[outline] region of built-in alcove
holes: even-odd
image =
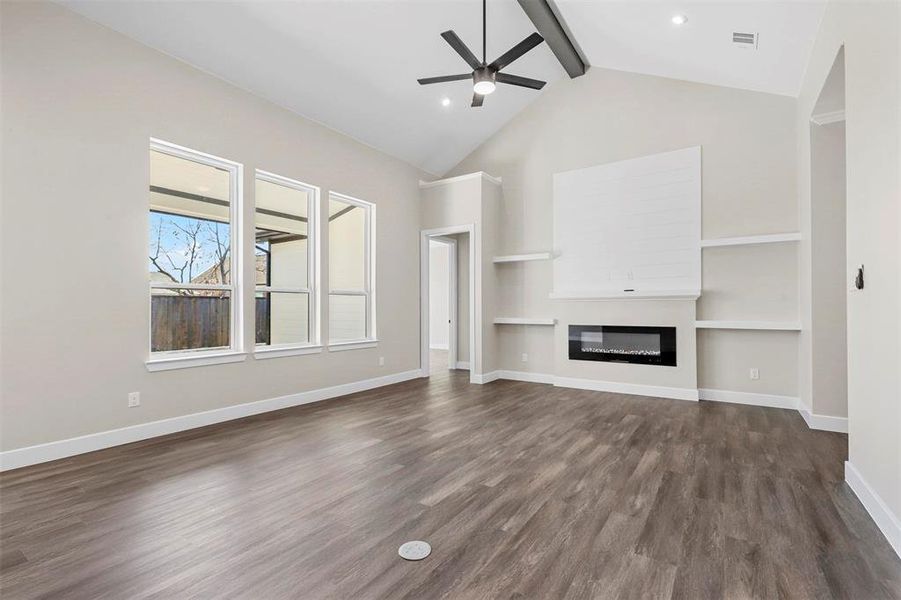
[[[809,404],[812,413],[844,417],[847,413],[848,360],[847,325],[847,303],[856,265],[847,265],[846,248],[846,149],[844,111],[844,52],[840,49],[812,112],[809,128],[810,142],[810,280],[810,331],[804,343],[809,344],[811,361],[809,397],[801,399]]]

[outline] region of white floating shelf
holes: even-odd
[[[801,331],[801,322],[757,321],[727,321],[704,320],[694,322],[697,329],[720,329],[743,330],[760,330],[783,331]]]
[[[551,292],[549,297],[554,300],[600,301],[607,300],[640,299],[662,299],[667,300],[692,299],[697,299],[701,293],[699,290],[660,290],[656,291],[649,291],[619,292],[615,291],[603,292],[589,292],[585,293],[577,292]]]
[[[552,253],[548,252],[544,252],[542,253],[537,253],[517,255],[497,256],[493,258],[493,263],[502,263],[521,262],[541,260],[548,260],[552,258]]]
[[[801,233],[784,233],[780,234],[774,234],[751,236],[722,238],[701,240],[701,248],[710,247],[736,246],[745,245],[755,245],[775,243],[793,242],[800,241],[801,237]]]
[[[494,319],[493,323],[497,325],[529,325],[552,326],[556,324],[556,319],[525,318],[509,317],[499,317]]]

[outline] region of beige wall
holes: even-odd
[[[899,243],[901,224],[901,117],[899,28],[901,4],[894,2],[830,2],[824,15],[799,96],[796,120],[802,231],[802,320],[808,331],[811,323],[811,190],[809,118],[838,51],[844,46],[845,66],[846,156],[847,192],[846,284],[850,284],[855,265],[866,265],[866,289],[848,293],[847,302],[849,461],[895,516],[901,520],[901,318],[901,247]],[[801,374],[802,398],[810,406],[812,382],[822,376],[821,369],[813,370],[811,354],[812,336],[806,335],[801,344]]]
[[[553,173],[698,145],[702,146],[703,174],[703,237],[708,238],[799,231],[796,187],[795,100],[785,97],[602,69],[593,67],[584,77],[552,83],[540,97],[450,172],[450,176],[480,170],[504,178],[498,244],[501,255],[548,251],[553,247],[552,217]],[[711,293],[698,304],[698,319],[763,319],[794,321],[798,319],[798,251],[796,243],[765,246],[705,250],[704,288]],[[662,375],[658,385],[714,387],[735,391],[797,395],[797,334],[754,332],[716,332],[718,339],[736,336],[743,341],[737,367],[723,372],[716,363],[700,366],[697,383],[681,373]],[[574,310],[594,315],[593,322],[620,319],[632,302],[602,302],[570,303],[550,300],[552,265],[549,261],[493,267],[499,283],[498,312],[505,316],[558,317],[556,337]],[[510,326],[497,329],[500,368],[552,374],[562,368],[562,346],[549,327]],[[576,367],[582,377],[622,381],[623,373],[601,364]],[[680,335],[680,360],[695,362],[695,341]],[[674,317],[686,332],[693,327],[685,310]],[[653,303],[660,315],[672,310],[670,301]],[[751,381],[747,375],[751,366],[761,369],[761,380]],[[764,285],[748,287],[746,272],[760,278]],[[628,373],[634,383],[652,383],[634,370]]]
[[[86,20],[53,3],[3,3],[0,49],[3,95],[2,220],[2,361],[0,365],[2,449],[6,450],[414,369],[419,366],[418,289],[419,171],[407,165]],[[149,350],[147,274],[148,143],[151,136],[244,163],[244,218],[252,223],[253,169],[259,168],[322,187],[324,204],[329,189],[365,199],[378,205],[378,348],[258,361],[251,357],[242,363],[149,373],[143,365]],[[126,394],[141,391],[142,406],[127,409]],[[253,281],[253,261],[245,261],[244,280]],[[253,323],[248,309],[244,338],[251,339]],[[244,231],[245,246],[252,245],[252,227]],[[252,307],[253,290],[248,286],[244,303]],[[323,257],[322,272],[328,274],[327,257]],[[325,302],[322,323],[329,322]]]
[[[697,337],[699,387],[707,389],[749,392],[794,397],[798,395],[797,361],[798,347],[798,333],[790,331],[766,331],[698,330]],[[750,367],[757,368],[761,379],[753,381],[748,380]],[[767,351],[760,351],[764,344]]]

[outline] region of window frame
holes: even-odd
[[[321,315],[319,295],[320,285],[320,207],[321,189],[317,186],[260,169],[255,169],[254,178],[253,230],[255,236],[256,228],[256,184],[258,180],[308,193],[307,220],[307,284],[306,288],[264,285],[257,285],[254,277],[253,298],[258,292],[308,294],[308,342],[298,343],[257,345],[254,339],[253,350],[256,359],[273,358],[313,353],[321,351]],[[254,312],[257,305],[254,301]]]
[[[150,138],[148,152],[155,151],[229,172],[229,220],[230,284],[200,284],[150,281],[148,272],[148,315],[147,320],[148,342],[148,357],[145,363],[149,371],[154,371],[239,361],[244,359],[243,279],[243,164],[155,138]],[[160,351],[152,351],[152,295],[154,289],[184,289],[225,291],[229,293],[230,318],[229,347],[224,347]],[[146,213],[148,220],[152,207],[148,201]],[[150,190],[149,171],[146,189]]]
[[[364,209],[365,218],[364,225],[364,290],[352,290],[332,289],[329,281],[328,299],[333,295],[340,296],[362,296],[366,298],[365,317],[366,321],[364,338],[332,341],[330,327],[328,332],[329,336],[328,346],[330,351],[348,350],[373,347],[377,345],[376,312],[376,204],[344,194],[330,190],[328,195],[329,205],[333,199],[337,201],[356,206]]]

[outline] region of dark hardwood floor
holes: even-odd
[[[798,413],[776,409],[646,398],[504,381],[470,386],[466,373],[436,369],[434,377],[10,472],[0,475],[2,502],[2,598],[223,598],[560,599],[595,598],[901,598],[901,564],[842,478],[847,439],[842,435],[808,430]],[[406,562],[395,554],[402,541],[429,540],[434,553],[421,563]]]

